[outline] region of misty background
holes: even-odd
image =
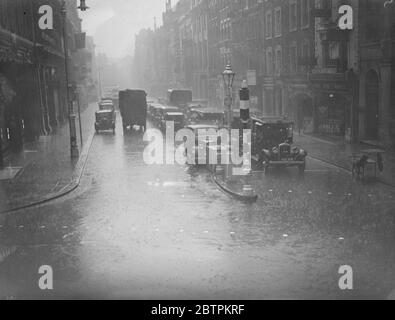
[[[82,20],[83,30],[90,36],[94,37],[95,48],[97,59],[97,67],[100,71],[102,86],[103,88],[117,85],[122,89],[134,87],[131,78],[135,35],[143,28],[153,28],[155,17],[158,25],[162,23],[162,13],[165,9],[165,0],[87,0],[86,3],[90,8],[88,11],[80,13]]]

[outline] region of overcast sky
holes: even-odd
[[[91,8],[80,15],[83,20],[83,29],[90,35],[94,36],[97,52],[104,52],[110,57],[118,58],[132,53],[134,40],[134,36],[140,29],[149,27],[153,28],[154,22],[154,17],[157,17],[158,25],[161,24],[162,13],[165,8],[165,0],[86,0],[86,4]]]

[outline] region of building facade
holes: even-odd
[[[48,134],[68,118],[68,108],[65,77],[65,59],[63,41],[63,19],[61,13],[61,0],[35,0],[31,1],[19,0],[2,0],[0,4],[0,129],[3,148],[20,149],[24,141],[37,139],[41,135]],[[69,51],[68,52],[70,63],[70,79],[73,84],[80,84],[84,78],[82,73],[88,72],[87,65],[89,59],[83,59],[77,49],[75,35],[81,33],[81,22],[77,13],[77,1],[66,1],[67,14],[66,25],[66,34]],[[40,30],[38,23],[40,17],[39,8],[43,5],[50,5],[53,10],[53,30]]]
[[[181,1],[174,7],[168,0],[163,26],[153,33],[153,44],[156,54],[167,59],[160,64],[156,61],[155,73],[166,88],[173,86],[191,87],[191,76],[194,97],[209,100],[212,105],[221,108],[223,104],[224,92],[221,74],[227,63],[231,63],[236,73],[234,99],[235,108],[238,103],[237,90],[245,78],[248,82],[251,94],[251,108],[256,112],[268,116],[287,116],[295,121],[297,127],[305,133],[351,142],[366,140],[387,146],[395,144],[395,122],[394,57],[394,3],[382,0],[236,0],[232,1],[210,0]],[[345,6],[352,9],[347,28],[340,27],[339,22],[344,14],[340,9]],[[164,75],[160,68],[167,69]]]

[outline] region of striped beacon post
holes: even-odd
[[[243,147],[243,130],[248,129],[249,125],[250,113],[250,95],[247,81],[243,80],[239,93],[240,101],[240,122],[241,126],[240,131],[240,146]],[[247,196],[251,196],[255,193],[252,187],[248,182],[248,179],[244,179],[243,190],[243,194]],[[249,169],[245,168],[246,170],[246,174],[249,175],[250,173]]]
[[[239,93],[240,99],[240,117],[241,125],[242,125],[241,129],[247,129],[250,116],[250,96],[247,81],[243,79],[242,86]]]

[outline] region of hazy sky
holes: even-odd
[[[83,21],[83,29],[90,35],[94,36],[97,52],[104,52],[110,57],[121,57],[132,53],[134,40],[134,36],[140,29],[148,27],[153,28],[154,22],[154,17],[157,17],[158,25],[161,24],[162,13],[165,7],[165,0],[86,0],[86,4],[91,8],[87,11],[80,14]]]

